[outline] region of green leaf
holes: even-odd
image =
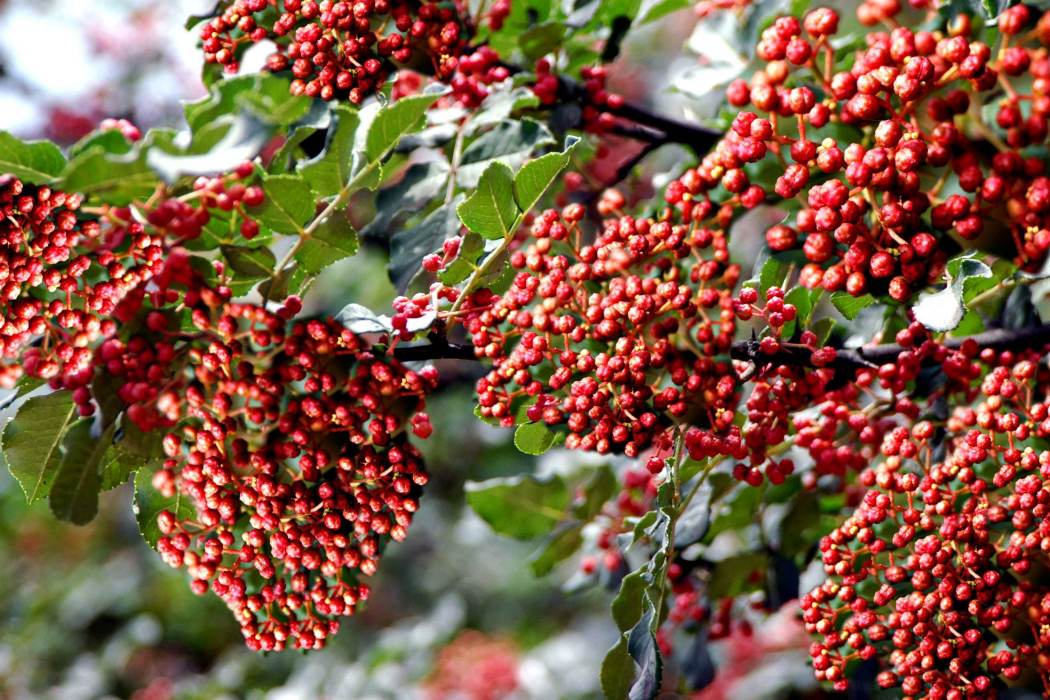
[[[111,445],[104,458],[101,470],[101,489],[108,490],[118,487],[125,483],[133,473],[151,464],[163,461],[164,455],[162,442],[163,438],[162,431],[156,430],[144,432],[133,422],[123,417],[121,425],[121,437]]]
[[[491,93],[486,98],[476,112],[472,115],[468,124],[468,132],[472,133],[477,130],[494,125],[509,119],[514,112],[526,108],[539,106],[539,99],[528,87],[516,87],[510,90],[503,90]]]
[[[57,146],[47,141],[35,141],[23,142],[6,131],[0,131],[0,173],[7,173],[33,184],[48,184],[60,175],[66,164],[66,158]]]
[[[655,700],[659,693],[662,679],[662,660],[655,634],[659,625],[658,616],[651,601],[646,600],[646,615],[631,632],[628,638],[628,652],[640,668],[638,676],[631,688],[629,695],[630,700]]]
[[[503,240],[513,233],[513,229],[518,217],[518,208],[514,200],[513,187],[513,173],[504,163],[493,162],[485,171],[478,183],[476,191],[456,209],[460,219],[467,228],[490,240]]]
[[[374,219],[362,229],[362,236],[388,240],[391,236],[391,230],[396,229],[401,221],[418,212],[445,192],[450,169],[448,162],[445,159],[412,164],[398,182],[379,191],[376,197],[376,214]]]
[[[168,511],[175,515],[178,520],[192,519],[195,515],[195,511],[188,498],[179,493],[169,498],[162,495],[152,485],[152,470],[142,468],[136,473],[133,508],[141,535],[154,550],[161,535],[157,522],[158,515],[163,511]]]
[[[143,465],[136,459],[119,450],[111,448],[105,455],[101,465],[100,484],[100,491],[107,491],[119,487],[128,481],[129,477]]]
[[[530,474],[515,477],[491,479],[483,482],[468,482],[465,486],[467,501],[474,511],[498,533],[518,539],[529,539],[549,533],[562,519],[570,500],[569,491],[563,479],[557,476],[540,479]]]
[[[355,255],[359,248],[358,236],[347,218],[345,209],[333,213],[320,222],[309,238],[304,240],[294,258],[307,274],[317,274],[330,265],[342,259]]]
[[[607,700],[626,700],[635,675],[634,661],[628,651],[626,637],[622,635],[616,645],[609,650],[603,660],[600,673],[600,679],[602,691]]]
[[[647,567],[643,566],[627,575],[622,579],[618,593],[611,605],[611,611],[613,619],[619,629],[624,632],[633,628],[642,617],[644,608],[644,595],[649,584],[645,576]]]
[[[822,289],[811,290],[798,285],[786,294],[784,301],[796,307],[796,318],[784,324],[781,337],[788,339],[793,338],[798,327],[808,327],[815,305],[815,300],[819,300]]]
[[[191,132],[195,134],[218,119],[244,110],[265,123],[278,126],[288,126],[306,116],[311,107],[311,100],[307,97],[290,95],[290,77],[264,73],[255,73],[225,78],[211,85],[209,95],[195,102],[187,103],[184,107],[184,115]]]
[[[606,503],[612,499],[620,491],[620,485],[611,468],[607,465],[602,465],[595,469],[590,477],[582,487],[583,495],[583,501],[576,506],[574,510],[575,515],[582,520],[589,521],[599,514]]]
[[[316,198],[309,184],[301,178],[293,175],[275,175],[264,178],[262,185],[265,195],[264,204],[250,210],[249,214],[265,227],[282,234],[302,234],[304,227],[312,218],[316,210]]]
[[[855,320],[860,311],[875,303],[876,299],[871,294],[867,294],[857,297],[845,292],[836,292],[831,295],[831,302],[836,309],[848,320]]]
[[[765,293],[772,287],[783,287],[791,267],[789,262],[782,260],[778,257],[770,256],[762,265],[759,280],[759,288],[760,295],[764,297]]]
[[[353,152],[355,136],[360,120],[356,111],[344,106],[335,109],[334,124],[329,127],[325,149],[321,154],[311,160],[299,165],[297,169],[299,173],[321,197],[335,196],[350,180],[352,176]]]
[[[52,512],[58,519],[80,525],[90,522],[98,513],[98,495],[101,489],[100,466],[104,455],[111,445],[116,425],[111,423],[99,437],[92,436],[92,420],[80,420],[68,430],[62,444],[63,452],[62,462],[51,489],[49,500]]]
[[[493,162],[498,161],[506,165],[513,170],[520,168],[537,148],[555,144],[553,136],[547,127],[531,119],[504,121],[488,132],[479,137],[464,150],[457,173],[457,182],[461,187],[471,188],[475,187],[483,174]]]
[[[692,6],[694,4],[689,0],[655,0],[647,2],[643,2],[637,18],[634,24],[637,26],[658,20],[670,14]]]
[[[559,48],[564,37],[566,28],[562,22],[548,22],[535,25],[519,35],[518,40],[519,45],[526,58],[533,62]]]
[[[817,346],[820,347],[826,344],[833,332],[836,325],[834,319],[826,317],[820,319],[813,324],[812,331],[817,335]]]
[[[486,247],[486,241],[472,231],[467,231],[462,240],[456,257],[445,266],[438,274],[439,279],[447,285],[454,285],[466,280],[477,267],[476,263]]]
[[[571,152],[580,140],[576,136],[566,137],[565,147],[562,151],[550,153],[530,161],[525,164],[514,177],[514,188],[515,198],[521,211],[527,213],[537,204],[545,192],[570,162]]]
[[[551,431],[545,423],[541,422],[520,424],[515,431],[514,438],[514,443],[518,450],[525,454],[537,456],[545,453],[554,445],[557,438],[557,433]]]
[[[391,279],[399,291],[404,291],[421,268],[421,261],[425,256],[438,250],[447,238],[459,234],[462,226],[455,210],[463,198],[457,196],[453,201],[436,209],[421,222],[409,230],[397,232],[391,239],[388,269]]]
[[[311,109],[312,99],[304,95],[293,95],[290,91],[290,82],[288,78],[267,73],[257,73],[254,87],[238,95],[237,101],[239,105],[267,124],[284,127],[289,126],[306,116]]]
[[[96,197],[104,202],[117,206],[124,206],[134,201],[147,199],[154,191],[158,183],[158,177],[146,162],[143,149],[120,155],[107,152],[102,146],[92,146],[79,154],[67,164],[62,173],[61,184],[65,190]]]
[[[167,182],[172,183],[185,176],[228,172],[244,162],[253,160],[263,149],[271,138],[271,129],[249,114],[238,114],[214,123],[219,128],[206,134],[206,142],[200,143],[198,133],[185,152],[173,153],[166,147],[157,147],[146,149],[146,160],[149,166]]]
[[[254,247],[227,245],[221,245],[220,249],[230,268],[236,273],[256,279],[268,277],[272,274],[277,265],[277,261],[272,251],[266,247]]]
[[[388,151],[394,148],[402,137],[418,129],[427,110],[442,95],[431,93],[402,98],[379,111],[368,130],[365,146],[365,156],[370,161],[377,161],[384,157]]]
[[[546,575],[559,563],[570,557],[579,549],[583,541],[582,532],[584,523],[578,522],[563,522],[545,540],[541,548],[530,557],[530,565],[534,575],[538,577]]]
[[[30,398],[22,404],[14,418],[8,422],[3,431],[2,442],[4,457],[12,474],[24,491],[28,503],[33,503],[49,494],[61,464],[61,441],[68,428],[76,419],[77,411],[69,392],[61,391]]]
[[[94,146],[102,148],[105,152],[120,155],[125,154],[132,150],[133,144],[116,128],[99,131],[93,131],[69,148],[70,157],[74,157],[84,151]]]
[[[914,317],[927,328],[936,332],[950,331],[958,327],[966,314],[966,305],[977,294],[994,286],[996,282],[991,268],[983,262],[973,258],[969,253],[949,261],[946,267],[947,286],[942,290],[932,294],[922,294],[913,309]]]
[[[735,596],[754,586],[750,581],[753,573],[759,570],[764,571],[767,563],[767,558],[764,554],[756,553],[746,553],[729,557],[716,563],[711,575],[708,587],[708,594],[711,600]]]
[[[360,304],[353,303],[345,306],[335,318],[338,322],[356,334],[375,333],[389,333],[392,329],[389,317],[379,315],[370,309]]]

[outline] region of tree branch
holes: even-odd
[[[1013,330],[997,329],[964,338],[952,338],[943,342],[944,347],[957,350],[966,341],[973,340],[981,349],[990,348],[995,350],[1040,348],[1050,343],[1050,324]],[[759,348],[759,341],[755,339],[735,342],[730,353],[733,359],[752,362],[758,365],[785,365],[807,367],[813,366],[811,361],[812,349],[798,344],[783,343],[777,353],[764,353]],[[465,360],[477,360],[473,345],[444,342],[440,337],[431,342],[424,344],[398,345],[394,350],[394,356],[400,361],[420,361],[444,359]],[[895,362],[903,347],[895,344],[885,344],[854,349],[838,349],[835,361],[828,366],[838,370],[853,370],[863,368],[876,368],[884,364]]]
[[[467,360],[477,360],[473,345],[450,343],[439,338],[434,342],[423,344],[401,345],[396,346],[393,351],[394,357],[400,361],[423,361],[444,359]]]
[[[944,347],[956,349],[972,339],[981,349],[988,348],[997,350],[1041,348],[1050,343],[1050,324],[1012,330],[1008,329],[995,329],[976,335],[960,338],[951,338],[943,342]],[[734,359],[752,362],[757,365],[784,365],[808,367],[812,365],[810,348],[797,344],[783,343],[776,353],[765,353],[760,350],[758,339],[735,342],[730,353]],[[895,363],[903,347],[894,343],[852,349],[838,349],[835,360],[828,366],[839,372],[864,368],[875,368],[888,363]]]
[[[634,124],[620,124],[616,130],[620,134],[643,141],[656,142],[660,145],[667,143],[676,143],[689,147],[698,155],[706,154],[723,136],[722,132],[655,113],[638,105],[625,102],[621,107],[612,109],[605,105],[590,105],[602,111],[606,111]],[[558,74],[559,96],[565,102],[578,102],[582,106],[590,104],[589,96],[583,85],[571,77]],[[500,64],[512,74],[524,72],[524,67],[504,62]]]

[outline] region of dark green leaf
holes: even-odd
[[[573,555],[579,548],[583,542],[582,533],[584,523],[578,522],[563,522],[545,540],[540,549],[530,557],[530,566],[535,576],[543,576],[547,574],[559,563]]]
[[[220,249],[230,268],[238,274],[257,279],[269,277],[277,267],[277,261],[272,251],[265,247],[254,247],[227,245],[221,245]]]
[[[746,553],[729,557],[717,562],[712,572],[708,587],[708,595],[711,600],[736,596],[746,590],[753,589],[756,584],[752,581],[753,575],[756,571],[764,571],[767,563],[767,558],[764,554],[754,553]]]
[[[686,509],[676,521],[674,543],[676,548],[682,549],[702,540],[706,535],[711,523],[711,501],[713,494],[713,489],[710,484],[705,482],[700,487]]]
[[[250,112],[257,118],[268,124],[284,127],[292,125],[305,117],[311,109],[312,100],[308,96],[291,94],[289,81],[287,77],[259,72],[256,76],[256,82],[253,89],[239,93],[237,101],[240,106]]]
[[[464,225],[469,229],[489,240],[503,240],[512,234],[519,214],[514,197],[514,177],[509,167],[500,162],[492,162],[482,175],[475,190],[468,199],[457,207],[457,212]]]
[[[557,433],[551,431],[545,423],[541,422],[525,423],[518,426],[514,435],[514,443],[518,450],[526,454],[537,456],[545,453],[553,446],[557,438]]]
[[[119,438],[114,442],[105,455],[101,470],[101,489],[106,490],[118,487],[127,481],[130,475],[152,463],[158,463],[163,460],[162,431],[157,430],[144,432],[136,424],[125,417],[122,421]]]
[[[625,632],[635,627],[643,614],[645,592],[649,584],[645,577],[645,566],[630,573],[622,579],[618,593],[611,605],[611,611],[613,619],[620,631]]]
[[[129,477],[137,470],[143,466],[140,461],[118,449],[111,448],[105,455],[101,465],[100,482],[100,490],[107,491],[119,487],[128,481]]]
[[[831,302],[836,309],[848,320],[854,320],[860,312],[862,310],[875,303],[875,299],[871,294],[866,294],[859,297],[855,297],[847,292],[836,292],[831,295]]]
[[[784,301],[796,307],[796,318],[784,324],[782,331],[782,337],[789,339],[794,337],[797,328],[804,328],[808,326],[815,306],[815,300],[819,300],[821,290],[811,290],[801,286],[796,286],[785,296]]]
[[[62,442],[63,454],[61,464],[50,493],[49,499],[51,510],[58,519],[80,525],[90,522],[98,512],[98,495],[101,489],[100,466],[104,455],[111,445],[116,426],[112,424],[99,436],[92,436],[92,420],[81,420],[70,428]]]
[[[59,148],[51,142],[43,141],[35,141],[23,142],[6,131],[0,131],[0,173],[10,174],[33,184],[48,184],[61,174],[66,164],[66,159]]]
[[[526,119],[504,121],[488,132],[479,137],[464,150],[456,180],[461,187],[474,188],[482,175],[492,162],[499,161],[514,170],[522,166],[537,148],[554,144],[554,138],[547,128],[535,120]]]
[[[316,199],[309,184],[299,177],[291,175],[275,175],[264,178],[262,185],[265,195],[263,204],[251,210],[250,214],[263,226],[281,234],[302,234],[304,227],[312,218],[316,210]]]
[[[659,692],[662,679],[662,659],[654,631],[658,626],[657,615],[651,602],[647,601],[645,616],[631,632],[628,639],[628,651],[640,668],[637,678],[631,688],[629,694],[630,700],[655,700]]]
[[[79,154],[65,166],[61,180],[64,189],[96,197],[109,204],[123,206],[137,200],[148,198],[154,192],[159,180],[157,174],[147,165],[142,149],[122,155],[111,154],[101,146],[92,146]]]
[[[635,668],[633,660],[628,651],[627,639],[622,635],[617,644],[609,650],[604,658],[600,673],[600,679],[602,691],[607,700],[626,700],[635,675]]]
[[[445,191],[450,168],[448,162],[444,159],[422,163],[415,163],[409,167],[402,178],[395,184],[380,190],[376,198],[376,217],[361,231],[364,236],[387,240],[391,237],[392,231],[403,217],[416,213]]]
[[[370,309],[360,304],[352,303],[344,307],[335,318],[338,322],[356,334],[377,333],[387,333],[391,331],[390,319],[385,316],[378,315]]]
[[[231,171],[243,162],[252,160],[260,153],[270,139],[271,130],[249,114],[241,114],[230,118],[217,141],[203,146],[195,142],[185,154],[173,153],[161,148],[147,149],[147,164],[167,182],[172,183],[184,176],[213,174]]]
[[[80,153],[92,147],[96,146],[108,153],[119,155],[125,154],[132,150],[133,144],[117,129],[109,129],[102,131],[95,131],[89,134],[72,146],[69,150],[70,157],[74,157]]]
[[[771,287],[783,287],[791,267],[790,263],[779,258],[771,256],[766,259],[761,268],[758,290],[763,298],[765,294]]]
[[[391,239],[390,252],[389,273],[397,288],[402,291],[408,287],[411,281],[421,269],[421,261],[427,255],[440,249],[446,238],[459,234],[461,225],[455,210],[462,198],[458,197],[453,201],[438,208],[412,229],[397,232]]]
[[[602,465],[594,469],[590,477],[582,486],[583,496],[583,501],[576,506],[574,510],[576,516],[582,520],[589,521],[599,514],[606,503],[616,496],[620,489],[619,483],[611,468],[607,465]]]
[[[179,492],[169,498],[162,495],[152,485],[152,469],[139,469],[136,475],[133,507],[141,534],[148,544],[155,549],[161,534],[156,520],[161,511],[169,511],[180,521],[191,519],[195,516],[195,511],[188,499]]]
[[[549,22],[535,25],[518,36],[518,43],[523,53],[529,61],[533,62],[559,48],[565,35],[565,25],[559,22]]]
[[[486,247],[486,241],[472,231],[468,231],[463,237],[458,254],[438,274],[440,280],[447,285],[454,285],[467,279],[477,267],[476,263]]]
[[[360,121],[357,112],[345,106],[335,108],[334,125],[329,126],[326,145],[324,151],[316,157],[298,166],[297,170],[319,196],[324,197],[336,195],[352,178],[353,151],[356,132]]]
[[[307,274],[317,274],[333,263],[356,254],[358,250],[358,235],[351,225],[344,210],[339,210],[326,217],[314,230],[310,238],[306,239],[294,257]]]
[[[571,156],[571,152],[578,142],[578,138],[570,136],[566,138],[565,147],[561,152],[553,152],[527,162],[514,177],[514,192],[517,203],[521,211],[527,213],[535,206],[546,191],[568,164]]]
[[[61,447],[62,439],[68,428],[76,420],[77,410],[68,391],[60,391],[42,396],[32,397],[22,404],[16,415],[4,428],[2,442],[4,457],[12,474],[21,486],[30,504],[48,495],[61,464]]]
[[[442,95],[438,94],[424,94],[403,98],[379,111],[368,130],[365,148],[365,156],[370,161],[378,161],[388,152],[395,147],[400,139],[418,128],[427,110]]]
[[[222,117],[246,110],[259,120],[271,125],[288,126],[304,118],[311,109],[311,100],[305,97],[290,95],[290,77],[265,73],[254,73],[226,78],[211,84],[208,96],[184,106],[184,115],[191,132],[195,134]]]
[[[466,487],[466,500],[476,513],[498,533],[520,539],[529,539],[549,533],[562,519],[570,499],[569,491],[564,481],[556,475],[542,480],[529,474],[515,477],[493,479],[482,482],[467,482]]]

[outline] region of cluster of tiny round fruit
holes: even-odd
[[[943,364],[956,407],[942,424],[898,414],[897,426],[884,435],[876,461],[860,475],[860,483],[868,489],[856,511],[819,544],[828,580],[801,599],[806,628],[818,638],[810,648],[817,676],[841,689],[848,687],[847,665],[855,660],[877,659],[880,667],[877,683],[915,697],[990,697],[997,682],[1018,680],[1024,673],[1034,673],[1050,684],[1046,655],[1050,644],[1050,589],[1040,579],[1050,544],[1050,452],[1039,447],[1050,434],[1049,397],[1044,393],[1050,376],[1038,352],[980,350],[972,342],[951,353],[936,345],[926,359]]]
[[[736,326],[730,291],[739,279],[739,266],[731,264],[723,231],[680,225],[669,215],[656,219],[610,214],[591,243],[581,224],[586,208],[572,203],[561,210],[545,210],[528,226],[527,237],[509,259],[518,271],[510,289],[499,297],[483,289],[463,304],[465,327],[471,334],[478,358],[492,363],[493,369],[476,383],[481,415],[511,426],[520,408],[530,421],[566,428],[566,446],[603,453],[619,452],[636,457],[675,421],[718,420],[737,399],[728,361],[716,359],[728,353]],[[608,193],[602,202],[610,207],[622,199]]]
[[[596,135],[610,131],[617,122],[615,112],[624,106],[624,99],[621,95],[607,90],[606,85],[608,71],[606,66],[586,66],[579,71],[583,80],[581,87],[581,128]],[[537,61],[535,67],[535,78],[530,88],[543,104],[552,105],[556,103],[563,88],[559,77],[553,73],[550,61],[544,58]]]
[[[461,8],[432,2],[415,3],[404,0],[377,0],[366,2],[295,0],[236,0],[222,4],[216,16],[202,25],[200,36],[206,62],[220,64],[233,73],[237,70],[244,50],[250,45],[268,40],[276,44],[277,50],[268,58],[267,67],[274,72],[290,71],[293,77],[291,92],[329,100],[339,98],[358,104],[384,86],[393,63],[408,64],[418,57],[440,79],[451,77],[456,69],[456,59],[466,47],[471,30],[468,13]]]
[[[82,387],[90,378],[92,344],[114,331],[115,324],[111,317],[118,304],[133,288],[151,276],[162,262],[162,249],[155,238],[140,230],[121,236],[104,229],[97,221],[81,219],[78,214],[81,198],[43,186],[33,186],[9,175],[0,179],[0,285],[0,355],[3,359],[3,383],[10,385],[22,372],[70,388]]]
[[[1045,48],[1050,37],[1050,22],[1022,4],[1003,12],[997,23],[1004,42],[997,52],[977,38],[977,24],[964,15],[944,34],[898,26],[888,32],[870,32],[862,49],[835,48],[839,17],[833,9],[817,9],[801,20],[782,16],[763,32],[755,52],[765,64],[749,81],[737,80],[728,87],[728,102],[743,109],[717,147],[667,191],[667,200],[697,220],[730,216],[768,201],[801,204],[786,223],[768,229],[767,242],[774,251],[801,249],[807,260],[799,278],[803,285],[854,294],[886,294],[901,302],[941,276],[951,240],[973,240],[998,232],[1014,242],[1019,263],[1036,265],[1050,245],[1050,191],[1044,161],[1023,150],[1046,142],[1050,109],[1050,61]],[[972,92],[986,102],[996,99],[1003,93],[994,125],[970,108]],[[765,163],[775,165],[777,177],[761,180]]]
[[[152,484],[167,499],[182,498],[193,507],[160,511],[158,549],[167,564],[188,569],[195,593],[211,590],[231,607],[250,649],[319,648],[338,627],[337,617],[352,614],[369,593],[364,579],[375,573],[385,542],[404,539],[427,477],[419,453],[406,438],[409,427],[418,436],[430,433],[422,399],[438,382],[434,369],[409,370],[334,321],[287,322],[299,305],[273,313],[257,305],[226,303],[210,319],[195,318],[199,333],[177,350],[182,360],[174,385],[162,400],[175,419],[176,429],[163,439],[167,459]]]
[[[260,186],[244,184],[254,175],[253,166],[247,162],[228,175],[197,179],[191,192],[177,196],[162,193],[133,213],[130,207],[104,207],[98,218],[82,216],[78,209],[81,198],[44,187],[32,187],[8,176],[0,190],[6,214],[3,225],[6,256],[5,317],[1,336],[5,383],[13,382],[21,374],[48,380],[52,388],[70,390],[81,414],[90,415],[96,410],[90,386],[98,368],[114,359],[97,357],[97,350],[140,310],[147,297],[155,310],[187,300],[171,284],[180,282],[183,290],[191,290],[190,306],[200,294],[213,295],[222,290],[206,288],[197,277],[181,247],[200,237],[204,228],[215,221],[217,235],[233,240],[239,237],[250,239],[259,234],[260,227],[247,208],[262,205],[266,197]],[[158,325],[164,318],[157,313],[148,322]],[[150,330],[159,334],[163,329],[150,325]]]

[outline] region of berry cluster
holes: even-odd
[[[861,482],[868,490],[854,514],[819,544],[828,581],[801,599],[807,629],[818,637],[811,650],[817,675],[843,690],[848,684],[846,665],[855,659],[878,659],[881,669],[877,682],[883,688],[901,688],[908,697],[989,697],[997,680],[1013,681],[1032,671],[1050,684],[1044,652],[1050,642],[1050,590],[1041,579],[1050,535],[1046,519],[1050,495],[1050,453],[1039,446],[1050,434],[1046,390],[1050,375],[1037,353],[980,351],[972,341],[952,353],[928,341],[906,352],[898,373],[905,380],[923,360],[942,363],[950,383],[945,390],[961,400],[943,425],[898,414],[897,425],[883,436],[877,461],[862,473]]]
[[[605,66],[594,66],[581,68],[583,96],[581,100],[582,104],[581,125],[584,130],[596,134],[608,132],[616,123],[615,111],[624,106],[624,98],[620,95],[606,90],[608,72]],[[557,102],[561,85],[557,75],[553,74],[550,61],[541,58],[535,65],[535,80],[530,88],[544,105],[551,105]]]
[[[407,0],[364,2],[297,0],[235,0],[223,4],[218,15],[203,25],[200,36],[206,62],[220,64],[228,71],[236,72],[243,50],[252,44],[267,40],[277,44],[277,50],[268,59],[267,68],[275,72],[290,71],[293,77],[291,92],[329,100],[339,98],[358,104],[384,86],[393,63],[408,64],[419,58],[440,79],[451,77],[457,68],[456,58],[466,49],[471,27],[462,8],[431,2],[416,3]],[[498,23],[506,14],[502,9],[491,16]]]
[[[567,447],[637,456],[676,419],[720,421],[737,397],[727,362],[715,358],[728,352],[736,326],[730,293],[739,278],[739,267],[730,263],[723,232],[674,224],[669,215],[656,220],[610,215],[594,242],[587,244],[581,225],[585,207],[573,203],[560,211],[546,210],[528,226],[528,239],[510,258],[519,271],[509,291],[497,298],[484,289],[467,302],[465,322],[479,358],[492,362],[493,368],[477,385],[481,414],[512,426],[517,411],[524,406],[529,420],[568,428]],[[601,207],[611,209],[624,204],[618,193],[607,193]]]
[[[113,332],[115,325],[110,316],[128,292],[152,275],[161,263],[162,250],[153,237],[140,232],[127,236],[106,230],[96,221],[79,219],[80,197],[42,187],[34,187],[8,175],[0,179],[0,206],[3,216],[0,225],[0,276],[2,296],[0,322],[0,356],[4,361],[3,376],[5,385],[13,382],[22,371],[31,376],[47,379],[64,388],[79,389],[91,380],[91,344]],[[86,401],[81,403],[85,415],[91,414]]]
[[[1050,208],[1045,162],[1022,149],[1045,142],[1050,101],[1044,76],[1050,68],[1042,33],[1030,30],[1038,17],[1026,6],[1014,6],[999,17],[999,28],[1006,41],[998,53],[975,37],[977,27],[960,21],[949,36],[902,27],[866,35],[867,46],[852,56],[834,46],[840,17],[832,9],[817,9],[801,20],[782,16],[763,32],[755,53],[766,65],[747,82],[738,79],[727,90],[732,106],[754,108],[739,113],[722,142],[694,169],[689,170],[666,192],[667,201],[698,222],[771,201],[801,204],[789,221],[769,229],[765,240],[774,252],[801,249],[808,261],[799,277],[803,285],[859,295],[871,292],[902,301],[941,276],[950,240],[978,240],[990,229],[1008,225],[1019,263],[1034,264],[1042,260],[1050,240],[1046,216]],[[1005,94],[994,124],[985,124],[977,110],[970,109],[970,93],[991,95],[1000,88]],[[754,181],[773,164],[777,177]],[[1021,104],[1030,105],[1028,116],[1022,114]]]
[[[176,417],[178,429],[163,440],[168,459],[154,477],[153,486],[166,497],[181,495],[194,505],[190,513],[163,511],[158,515],[158,549],[168,564],[189,570],[193,591],[203,594],[210,588],[232,609],[250,649],[319,648],[338,627],[337,617],[352,614],[369,590],[363,579],[375,573],[385,541],[404,539],[427,477],[419,453],[407,440],[408,415],[417,436],[430,432],[421,400],[437,383],[433,368],[413,372],[373,351],[363,340],[333,321],[285,322],[298,307],[273,313],[257,306],[229,303],[219,308],[215,320],[196,318],[201,334],[181,350],[186,366],[176,377],[179,384],[160,400]]]

